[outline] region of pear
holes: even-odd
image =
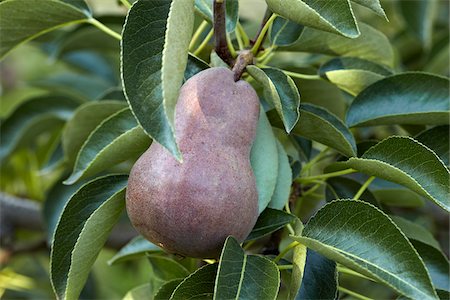
[[[233,72],[226,68],[210,68],[199,73],[187,80],[182,87],[175,110],[175,136],[184,161],[179,162],[164,148],[156,142],[139,158],[131,170],[126,193],[127,212],[134,227],[146,238],[169,252],[185,256],[201,258],[218,258],[227,236],[231,235],[241,242],[247,237],[255,224],[258,216],[258,198],[255,179],[250,163],[250,150],[255,137],[259,113],[259,102],[257,94],[249,84],[242,80],[235,82],[233,78]]]

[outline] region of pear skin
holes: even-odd
[[[225,68],[210,68],[199,73],[192,77],[182,86],[175,111],[175,132],[177,142],[183,157],[183,163],[179,162],[164,148],[156,142],[139,158],[131,170],[126,193],[127,212],[134,227],[146,238],[169,252],[185,256],[201,258],[218,258],[227,236],[231,235],[241,242],[247,237],[256,222],[258,215],[258,198],[255,179],[250,163],[250,151],[255,137],[259,113],[259,99],[251,85],[242,80],[235,82],[233,78],[233,72]]]

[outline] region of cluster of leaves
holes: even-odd
[[[449,189],[449,92],[448,63],[448,17],[439,18],[437,1],[402,1],[381,6],[379,1],[355,0],[351,1],[265,0],[270,12],[256,44],[267,34],[268,38],[243,77],[257,89],[262,105],[256,137],[251,153],[251,164],[256,177],[260,214],[257,224],[242,247],[233,237],[227,238],[219,261],[179,260],[138,236],[109,261],[116,264],[138,257],[147,257],[152,274],[151,281],[130,291],[126,297],[130,299],[147,298],[150,294],[156,299],[212,298],[299,299],[335,299],[338,292],[358,297],[362,296],[338,283],[338,278],[348,275],[361,282],[387,286],[387,295],[397,294],[414,299],[432,299],[449,297],[449,263],[440,246],[429,231],[407,219],[399,207],[412,208],[419,216],[436,204],[446,215],[450,210]],[[130,166],[154,139],[178,158],[182,158],[173,133],[174,111],[179,88],[184,81],[204,69],[225,64],[212,50],[212,0],[141,0],[129,6],[126,20],[117,16],[94,17],[84,0],[8,0],[0,2],[1,57],[20,44],[49,32],[37,40],[39,48],[65,70],[33,81],[26,92],[5,97],[6,108],[2,112],[0,159],[6,162],[2,166],[3,189],[15,194],[22,161],[34,160],[38,189],[49,191],[45,196],[37,190],[32,196],[45,199],[43,209],[51,245],[51,282],[58,298],[77,299],[99,252],[123,212],[127,176]],[[243,1],[228,0],[226,29],[232,55],[236,56],[235,47],[251,49],[252,43],[247,34],[254,26],[253,20],[239,17],[245,10]],[[256,255],[276,239],[275,254]],[[355,15],[382,28],[385,33],[357,19]],[[386,23],[387,15],[398,32],[392,33]],[[384,34],[397,35],[393,45]],[[70,25],[68,30],[55,30]]]

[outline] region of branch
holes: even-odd
[[[241,51],[232,70],[234,73],[234,81],[237,82],[241,77],[247,65],[252,64],[253,64],[253,60],[254,56],[250,50],[244,50],[242,51]]]
[[[33,241],[28,245],[14,245],[15,230],[19,229],[23,229],[45,233],[45,227],[43,218],[40,207],[39,202],[25,198],[21,198],[0,192],[0,241],[2,248],[6,248],[14,252],[26,252],[24,249],[31,251],[36,249],[41,243]],[[118,223],[111,232],[105,246],[118,250],[138,234],[130,224]]]
[[[225,10],[226,0],[214,0],[213,8],[214,20],[214,28],[215,46],[215,50],[219,57],[229,65],[233,65],[233,58],[228,48],[226,32],[226,14]]]

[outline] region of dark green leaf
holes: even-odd
[[[209,264],[199,269],[183,280],[176,288],[171,295],[170,300],[193,299],[213,299],[214,289],[214,283],[215,277],[217,272],[218,264]]]
[[[155,279],[163,281],[171,281],[169,280],[184,278],[190,274],[187,269],[179,263],[172,259],[168,257],[156,255],[149,255],[148,258],[151,266],[152,272],[152,279]]]
[[[126,103],[119,101],[112,101],[106,100],[99,102],[90,102],[78,107],[71,119],[67,123],[65,127],[61,138],[66,162],[73,166],[77,156],[78,151],[79,151],[91,132],[105,119],[117,111],[126,107]]]
[[[308,0],[286,0],[282,1],[278,0],[266,0],[267,5],[273,12],[282,16],[283,17],[299,24],[342,35],[346,37],[354,38],[358,37],[360,33],[349,2],[348,0],[336,0],[332,2]]]
[[[56,229],[52,246],[50,272],[52,285],[56,294],[59,299],[77,299],[88,276],[90,269],[113,227],[116,223],[125,206],[125,190],[127,183],[127,175],[112,175],[96,179],[86,184],[73,195],[65,207]]]
[[[185,81],[196,74],[210,67],[209,66],[206,62],[191,54],[189,54],[186,69],[184,75],[184,79]]]
[[[238,20],[239,16],[239,0],[226,0],[226,30],[229,34],[235,30]],[[195,7],[197,11],[201,14],[204,19],[211,23],[213,18],[213,1],[205,0],[195,0]]]
[[[52,239],[58,222],[65,206],[71,197],[85,182],[80,182],[76,184],[68,186],[59,182],[51,188],[46,197],[42,210],[44,221],[46,225],[47,231],[48,240],[51,245]]]
[[[299,39],[304,27],[296,23],[278,16],[277,16],[272,25],[270,31],[270,39],[272,44],[278,46],[288,46],[293,44]]]
[[[111,265],[122,262],[132,259],[141,257],[145,256],[146,253],[150,252],[154,252],[163,251],[159,247],[145,239],[145,238],[141,236],[137,236],[129,242],[122,248],[120,250],[117,254],[108,261],[108,264]]]
[[[441,249],[438,242],[433,236],[430,232],[420,225],[408,220],[398,216],[391,215],[390,217],[403,233],[411,240],[415,240],[433,247],[441,252]]]
[[[129,108],[125,108],[113,114],[100,123],[94,131],[89,136],[78,153],[73,172],[65,182],[67,184],[71,184],[83,178],[86,178],[111,167],[118,163],[140,154],[148,148],[150,141],[136,121]]]
[[[293,133],[318,142],[336,149],[341,153],[347,156],[356,156],[356,144],[353,135],[343,122],[338,118],[327,110],[323,108],[310,104],[301,104],[300,109],[300,117],[298,122],[291,133]],[[274,126],[280,127],[280,125],[274,117],[273,119],[273,114],[269,114],[271,122]]]
[[[448,124],[450,113],[449,89],[450,82],[448,78],[438,76],[424,73],[414,72],[410,72],[387,77],[373,84],[360,93],[352,103],[347,113],[346,122],[350,127],[355,126],[385,125],[390,124],[416,124],[420,125],[441,124]]]
[[[379,15],[383,17],[387,20],[387,16],[386,16],[385,12],[380,3],[380,0],[352,0],[352,2],[354,2],[366,7],[370,9]]]
[[[165,283],[165,284],[161,286],[154,296],[153,300],[165,300],[169,299],[175,289],[183,280],[184,279],[175,279]],[[148,294],[145,296],[148,297]],[[144,298],[139,298],[142,299]]]
[[[292,79],[280,70],[275,68],[259,68],[255,66],[248,66],[247,71],[251,76],[263,86],[264,95],[264,99],[269,102],[274,106],[282,120],[285,128],[288,133],[293,129],[299,118],[300,95],[294,82]]]
[[[326,200],[328,202],[338,199],[344,199],[353,198],[362,186],[359,182],[348,178],[342,177],[335,177],[327,179]],[[360,200],[365,201],[374,205],[378,207],[378,202],[374,195],[367,189],[363,193],[359,198]]]
[[[289,163],[289,159],[283,147],[279,141],[277,141],[278,157],[278,161],[279,163],[277,180],[276,184],[275,189],[268,207],[280,210],[285,206],[289,199],[292,181],[292,171]]]
[[[69,119],[80,102],[74,100],[63,96],[43,96],[31,99],[21,104],[6,120],[2,121],[0,132],[1,139],[0,148],[0,160],[2,160],[10,154],[17,146],[21,142],[28,131],[32,130],[36,133],[36,127],[39,122],[46,122],[56,120],[56,123],[61,123]],[[43,128],[48,130],[48,126]]]
[[[365,152],[361,158],[352,157],[348,161],[340,163],[336,163],[332,169],[344,167],[352,168],[364,173],[391,181],[404,186],[430,199],[445,210],[450,211],[450,199],[447,194],[450,189],[450,176],[449,171],[438,157],[430,150],[410,137],[406,137],[392,136],[382,141]]]
[[[437,126],[433,128],[424,131],[419,134],[414,138],[434,151],[437,155],[443,162],[446,166],[450,165],[449,159],[450,157],[450,126],[446,125],[441,126]]]
[[[386,188],[375,190],[374,189],[373,194],[381,204],[382,204],[394,207],[420,207],[424,206],[425,202],[424,198],[419,195],[411,190],[399,187],[401,188]]]
[[[412,243],[423,260],[431,277],[432,282],[435,288],[447,291],[450,291],[450,265],[448,260],[446,256],[439,250],[421,242],[415,241],[413,239]]]
[[[0,35],[2,39],[0,50],[0,58],[3,58],[6,54],[19,45],[49,31],[54,30],[63,26],[86,22],[90,17],[90,13],[84,1],[78,1],[78,5],[75,1],[41,0],[11,0],[0,2]],[[14,26],[18,21],[20,19],[20,26]]]
[[[301,286],[296,298],[294,298],[300,300],[328,299],[332,300],[337,299],[337,295],[338,275],[335,262],[308,248],[306,256],[306,263]]]
[[[280,285],[280,276],[278,268],[273,262],[266,258],[260,256],[246,255],[244,251],[233,237],[228,237],[225,243],[220,259],[214,290],[214,299],[275,299]]]
[[[307,224],[303,230],[303,236],[293,238],[315,251],[362,274],[380,281],[390,286],[405,296],[415,299],[437,299],[428,274],[423,263],[410,243],[389,218],[381,211],[369,204],[361,201],[347,200],[338,200],[325,205]]]
[[[359,22],[361,34],[357,39],[350,39],[330,33],[315,30],[311,28],[305,28],[302,33],[300,39],[294,44],[288,47],[282,49],[284,50],[328,54],[327,55],[339,56],[356,57],[392,67],[394,66],[394,51],[387,37],[381,32],[366,24]]]
[[[194,0],[177,0],[167,1],[143,0],[135,3],[130,10],[123,30],[122,49],[122,74],[125,93],[133,111],[138,121],[147,134],[170,151],[177,159],[181,160],[181,154],[178,149],[174,135],[174,113],[180,87],[183,80],[188,58],[188,49],[194,22]]]
[[[290,214],[280,210],[276,209],[266,208],[260,215],[252,231],[247,238],[247,240],[251,240],[260,238],[269,234],[282,228],[287,224],[291,222],[297,218]]]
[[[400,1],[398,4],[403,17],[407,24],[411,33],[415,35],[423,44],[425,48],[431,47],[432,38],[433,24],[437,15],[438,1],[432,0],[416,0],[414,1]]]
[[[278,153],[276,139],[265,113],[262,107],[260,109],[260,114],[255,139],[253,143],[250,155],[250,161],[255,176],[258,195],[259,213],[261,213],[267,206],[270,202],[276,186],[278,170]]]

